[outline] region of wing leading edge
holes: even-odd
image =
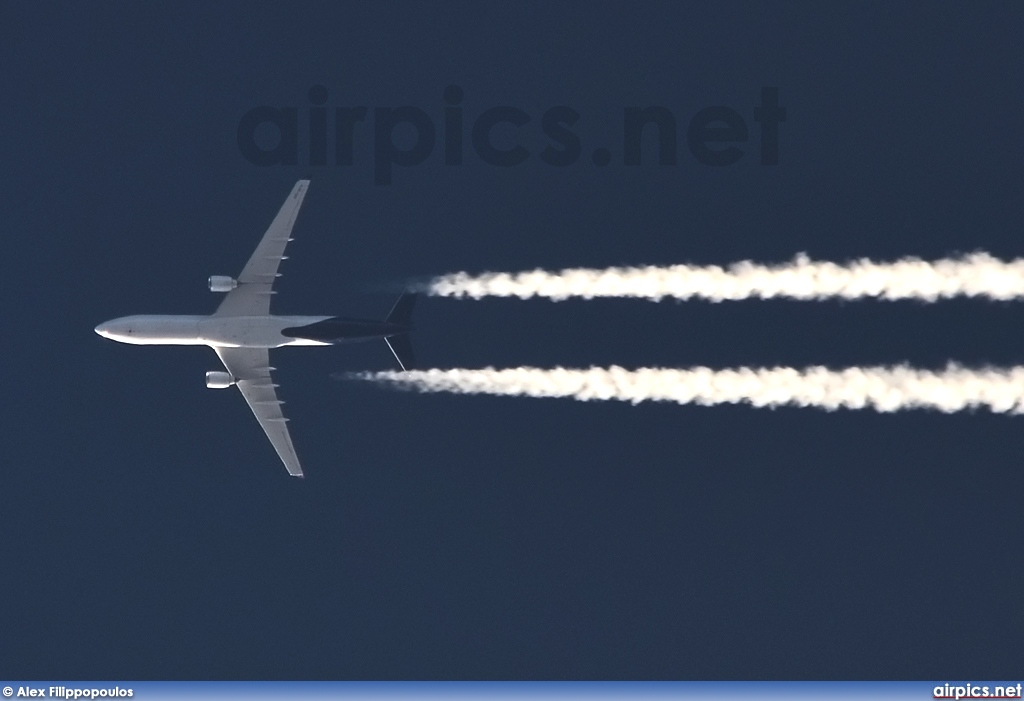
[[[227,371],[236,379],[236,384],[291,476],[302,477],[303,473],[287,427],[287,421],[281,409],[282,402],[277,398],[274,384],[270,375],[269,356],[268,350],[263,348],[225,348],[219,347],[214,349]]]

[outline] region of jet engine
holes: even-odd
[[[216,389],[221,389],[228,388],[235,384],[236,380],[230,373],[221,371],[211,371],[206,373],[206,384],[207,388]]]
[[[209,277],[208,284],[210,291],[224,293],[229,292],[237,287],[238,281],[228,276],[213,275]]]

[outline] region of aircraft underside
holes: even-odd
[[[238,388],[290,475],[301,478],[303,472],[288,430],[271,372],[269,350],[283,346],[321,346],[379,338],[384,340],[403,369],[414,368],[414,357],[410,340],[412,310],[416,296],[408,291],[402,294],[384,321],[377,321],[325,316],[275,316],[270,313],[270,299],[279,266],[309,183],[301,179],[295,185],[237,279],[222,275],[212,275],[207,284],[212,292],[227,293],[213,315],[141,315],[122,317],[102,323],[95,328],[96,333],[111,340],[136,345],[205,345],[213,348],[224,367],[223,371],[206,372],[206,387],[213,389]]]

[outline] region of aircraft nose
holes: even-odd
[[[96,326],[94,330],[97,334],[105,338],[110,338],[110,329],[109,322],[105,322]]]

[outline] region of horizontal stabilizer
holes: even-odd
[[[415,365],[415,358],[409,334],[406,333],[385,337],[385,340],[402,369],[406,371],[414,369]]]
[[[411,318],[413,309],[416,299],[415,293],[405,291],[399,298],[385,320],[386,322],[408,326],[411,322]]]

